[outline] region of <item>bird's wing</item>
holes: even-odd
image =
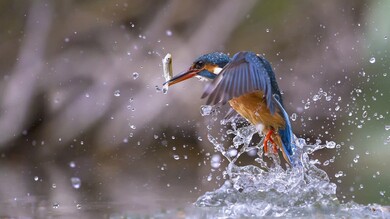
[[[261,91],[264,93],[268,107],[273,114],[276,111],[272,99],[272,93],[271,82],[266,64],[262,58],[251,52],[239,52],[234,55],[232,59],[222,70],[218,75],[205,89],[202,98],[208,97],[206,104],[216,104],[218,103],[225,104],[233,98],[238,97],[244,94],[256,91]]]

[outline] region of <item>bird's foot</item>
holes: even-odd
[[[272,144],[273,148],[273,152],[276,153],[277,153],[277,149],[276,145],[271,136],[272,136],[273,132],[273,130],[270,130],[266,135],[264,141],[264,145],[263,147],[264,153],[268,153],[268,142],[270,142]]]

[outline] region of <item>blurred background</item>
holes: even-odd
[[[313,159],[319,159],[321,166],[338,186],[338,198],[344,202],[352,200],[364,204],[371,203],[390,204],[390,174],[388,170],[390,151],[390,63],[389,59],[390,33],[390,1],[382,0],[364,1],[358,0],[314,2],[307,0],[297,2],[278,0],[262,0],[233,1],[212,0],[182,1],[178,0],[50,1],[41,0],[25,1],[2,0],[0,4],[0,199],[4,213],[24,209],[27,213],[48,206],[64,210],[95,206],[105,212],[115,211],[114,205],[125,205],[127,210],[141,212],[192,203],[200,195],[221,185],[226,161],[216,168],[210,165],[211,157],[219,156],[207,138],[209,118],[200,116],[200,106],[205,103],[200,98],[205,83],[194,79],[171,87],[167,95],[160,92],[163,81],[161,60],[168,52],[173,54],[173,66],[175,74],[188,68],[194,59],[203,54],[214,51],[222,51],[232,55],[239,51],[248,50],[262,54],[271,62],[284,96],[284,101],[291,118],[295,134],[311,143],[333,141],[339,145],[333,150],[327,149],[313,155]]]

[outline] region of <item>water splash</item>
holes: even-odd
[[[368,217],[377,217],[390,216],[389,212],[378,205],[365,206],[354,203],[341,204],[336,196],[336,185],[330,181],[326,172],[317,167],[321,163],[317,160],[310,160],[309,155],[323,148],[334,149],[337,144],[331,140],[322,145],[320,140],[313,145],[307,144],[304,139],[295,138],[296,149],[293,156],[294,164],[292,168],[288,166],[283,168],[278,155],[271,155],[271,165],[262,160],[262,140],[257,144],[251,143],[253,135],[257,133],[255,126],[245,126],[237,128],[240,124],[236,120],[231,123],[231,128],[226,133],[234,136],[231,145],[225,148],[223,143],[209,133],[207,138],[214,146],[215,150],[221,153],[229,162],[225,172],[227,179],[221,187],[211,192],[207,192],[198,198],[194,205],[201,207],[212,207],[207,214],[207,218],[220,217],[259,217],[263,216],[278,217],[306,217],[314,214],[321,215]],[[235,162],[244,153],[255,149],[260,157],[256,159],[259,165],[240,166]],[[214,110],[207,106],[201,106],[209,112]],[[238,152],[233,156],[228,152],[233,149]],[[203,116],[211,113],[202,113]]]
[[[303,148],[304,139],[298,139],[296,142],[298,148],[295,153],[295,158],[299,158],[301,165],[291,168],[283,169],[279,163],[277,158],[270,168],[263,162],[260,167],[252,165],[244,166],[238,166],[234,162],[230,162],[226,171],[228,178],[225,182],[222,187],[212,192],[208,192],[197,199],[195,205],[205,207],[222,207],[220,212],[232,217],[237,216],[298,216],[298,213],[312,205],[327,206],[332,206],[336,207],[339,203],[336,197],[336,185],[330,182],[327,173],[315,166],[316,162],[310,160],[308,154],[323,146],[312,146],[307,152]],[[247,150],[241,148],[241,152]],[[237,160],[238,156],[231,161]]]

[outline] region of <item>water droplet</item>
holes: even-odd
[[[53,190],[54,189],[56,188],[56,184],[53,183],[52,186]]]
[[[91,95],[87,93],[86,92],[85,97],[89,98],[90,96]]]
[[[324,161],[323,166],[328,166],[330,162],[331,161],[328,160]]]
[[[38,181],[39,179],[38,175],[37,177],[36,175],[34,178],[34,181]]]
[[[75,168],[76,167],[76,163],[73,161],[72,160],[69,164],[69,165],[71,168]]]
[[[210,173],[207,177],[207,181],[211,181],[212,179],[212,174]]]
[[[372,64],[376,62],[376,61],[375,57],[371,57],[373,58],[370,58],[369,62]]]
[[[81,187],[81,182],[80,178],[76,177],[72,177],[71,180],[71,181],[73,188],[78,189]]]
[[[114,91],[114,95],[115,97],[119,97],[120,96],[120,92],[121,91],[118,90]]]
[[[139,73],[137,72],[133,72],[133,74],[132,75],[134,80],[135,80],[139,77]]]
[[[326,101],[330,101],[332,98],[332,96],[326,96]]]
[[[356,148],[352,145],[350,145],[349,148],[350,150],[354,150]]]
[[[267,28],[266,31],[268,34],[270,31],[270,29]]]
[[[155,87],[157,93],[161,92],[161,88],[157,85]]]
[[[172,34],[173,34],[171,30],[166,30],[166,35],[168,36],[172,36]]]
[[[202,137],[198,136],[198,140],[201,141],[203,141]]]
[[[334,141],[327,141],[326,143],[326,147],[330,149],[331,149],[335,148],[336,144]]]
[[[358,163],[360,156],[358,155],[357,154],[353,160],[354,163]]]
[[[388,36],[385,35],[384,38],[386,41],[388,38]]]
[[[367,111],[364,111],[362,115],[363,118],[366,118],[367,116]]]
[[[81,204],[78,204],[77,203],[76,208],[80,210],[82,208]]]
[[[335,111],[339,111],[340,110],[340,106],[336,106],[335,109]]]
[[[233,157],[237,156],[238,152],[236,149],[233,148],[229,150],[228,151],[227,153],[229,157]]]
[[[378,193],[382,196],[385,196],[386,191],[381,191]]]
[[[343,174],[343,171],[338,171],[335,175],[336,178],[338,178],[342,176],[343,176],[344,172]]]
[[[168,87],[167,86],[163,86],[162,90],[163,94],[167,94],[168,90]]]
[[[65,38],[64,40],[67,44],[70,40],[69,38]]]
[[[211,163],[212,168],[218,168],[221,164],[221,156],[219,154],[215,154],[213,155],[212,155],[210,163]]]
[[[136,129],[136,126],[134,125],[130,125],[130,128],[134,130]]]
[[[310,102],[308,102],[304,105],[304,109],[309,109],[310,105]]]
[[[175,160],[179,160],[180,159],[179,155],[175,155],[177,154],[173,155],[173,157]]]
[[[54,203],[52,207],[55,209],[58,209],[60,205],[58,204],[60,203]]]
[[[159,136],[158,135],[154,135],[154,139],[158,139]]]
[[[384,144],[386,144],[390,143],[390,136],[388,136],[384,142]]]
[[[290,118],[291,118],[292,121],[296,121],[297,117],[297,114],[295,113],[293,113]]]
[[[385,129],[386,131],[390,130],[390,125],[385,125]]]
[[[320,99],[321,99],[319,95],[315,94],[317,95],[314,95],[312,99],[314,100],[312,101],[316,101]]]
[[[210,115],[213,109],[213,107],[208,105],[202,105],[201,108],[201,115],[204,116]]]

